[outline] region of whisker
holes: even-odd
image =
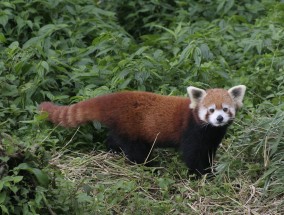
[[[207,128],[209,124],[208,122],[204,122],[201,124],[201,128]]]

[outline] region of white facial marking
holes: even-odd
[[[208,111],[207,108],[202,106],[201,108],[200,106],[198,113],[199,119],[205,122],[207,122],[206,118],[207,112]]]
[[[212,125],[213,126],[218,127],[223,126],[229,123],[229,121],[233,119],[235,117],[235,113],[236,111],[234,107],[226,104],[222,104],[222,108],[220,109],[216,109],[216,105],[214,104],[208,107],[204,107],[204,106],[199,107],[198,115],[200,119],[201,120]]]
[[[214,126],[222,126],[228,123],[229,119],[229,117],[227,113],[226,113],[222,110],[215,110],[214,113],[210,114],[208,120],[209,123]]]

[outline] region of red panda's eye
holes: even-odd
[[[223,108],[223,111],[226,112],[228,111],[228,108]]]
[[[214,113],[215,109],[214,108],[210,108],[209,111],[210,113]]]

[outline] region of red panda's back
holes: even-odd
[[[143,139],[148,142],[153,142],[157,136],[157,142],[178,142],[183,130],[186,126],[190,116],[189,99],[180,97],[170,96],[163,96],[151,93],[143,92],[122,92],[99,97],[96,98],[100,113],[100,121],[112,129],[117,133],[134,139]]]

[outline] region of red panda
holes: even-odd
[[[40,103],[39,110],[48,113],[48,120],[61,126],[68,127],[76,127],[90,121],[98,121],[108,127],[110,131],[106,142],[111,150],[116,151],[122,150],[129,160],[138,163],[145,163],[151,152],[153,143],[157,147],[175,147],[179,148],[186,164],[191,171],[199,175],[211,172],[212,162],[216,152],[217,148],[225,134],[228,127],[232,122],[238,109],[242,106],[242,102],[246,88],[243,84],[227,90],[223,89],[210,89],[206,91],[192,86],[187,88],[189,98],[173,96],[164,96],[147,92],[121,92],[100,96],[68,106],[59,106],[49,102]]]

